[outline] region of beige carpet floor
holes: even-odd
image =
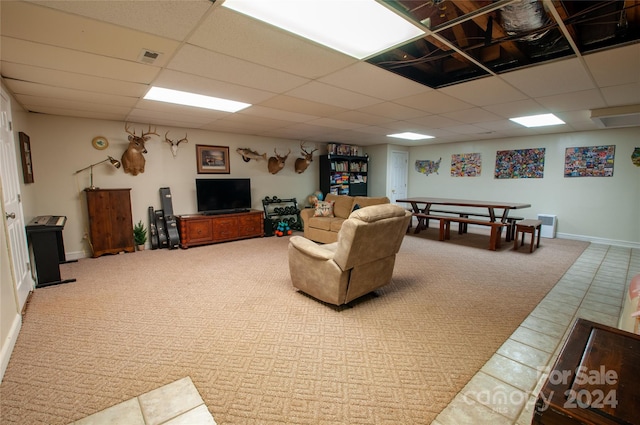
[[[584,250],[588,243],[546,238],[534,253],[512,251],[509,243],[496,252],[487,250],[488,236],[480,234],[452,235],[452,241],[437,242],[434,229],[415,235],[405,237],[391,284],[354,303],[352,307],[338,311],[294,290],[289,281],[285,238],[264,238],[179,250],[154,250],[82,260],[61,266],[64,278],[76,277],[76,282],[36,290],[28,306],[24,323],[0,389],[0,424],[65,424],[189,375],[218,424],[429,424],[506,339]]]

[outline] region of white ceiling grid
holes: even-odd
[[[589,118],[589,109],[640,104],[640,44],[636,43],[579,57],[575,57],[436,89],[428,87],[239,14],[208,0],[172,1],[5,1],[0,1],[1,27],[0,70],[6,85],[23,107],[32,112],[259,135],[277,138],[323,142],[340,142],[372,145],[399,141],[385,137],[392,132],[413,131],[434,135],[435,140],[401,143],[409,145],[519,136],[530,134],[598,129]],[[225,98],[254,104],[241,112],[232,114],[142,100],[151,84]],[[507,120],[514,114],[534,114],[553,112],[567,123],[548,130],[523,129]],[[144,49],[162,53],[154,64],[139,63],[138,58]]]

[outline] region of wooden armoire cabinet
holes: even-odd
[[[131,252],[135,251],[130,195],[130,189],[85,189],[87,202],[90,232],[89,236],[93,257],[98,257],[104,254],[116,254],[122,252]]]

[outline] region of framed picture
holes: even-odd
[[[197,145],[196,146],[197,174],[230,174],[229,153],[229,147],[219,146]]]
[[[34,183],[34,178],[32,161],[30,145],[30,139],[28,135],[23,132],[18,133],[19,136],[20,148],[22,163],[24,183],[26,184],[30,183]]]

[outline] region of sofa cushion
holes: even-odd
[[[357,196],[353,199],[354,204],[358,204],[360,208],[363,208],[369,206],[381,204],[389,204],[390,202],[389,198],[385,197],[371,197]]]
[[[309,221],[308,226],[315,229],[323,230],[333,232],[337,232],[340,230],[341,226],[345,219],[338,217],[312,217],[307,221]]]
[[[315,217],[315,216],[308,219],[308,226],[312,228],[329,231],[331,227],[331,220],[330,218],[320,217]]]
[[[334,201],[319,201],[316,203],[316,207],[314,217],[334,217]]]
[[[347,218],[351,212],[353,205],[354,197],[346,195],[338,195],[328,194],[325,199],[327,201],[334,201],[334,214],[336,217]]]
[[[329,230],[333,232],[339,232],[340,229],[343,223],[346,219],[344,218],[338,217],[334,217],[330,224],[330,228]]]

